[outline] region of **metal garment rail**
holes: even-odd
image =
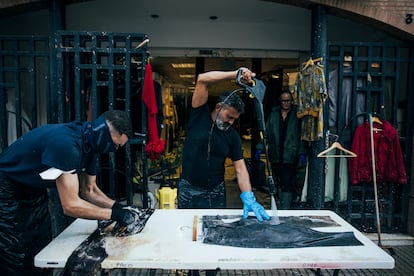
[[[64,122],[72,120],[88,120],[93,119],[106,110],[117,109],[124,110],[130,114],[134,127],[134,132],[141,134],[146,133],[146,124],[144,108],[140,96],[143,84],[144,70],[148,56],[147,44],[148,38],[146,34],[126,33],[91,32],[80,32],[58,31],[55,44],[57,59],[57,90],[54,95],[59,103],[57,107],[58,122]],[[133,164],[132,155],[139,151],[136,145],[141,145],[140,153],[145,152],[144,140],[141,135],[131,140],[126,146],[124,160],[117,158],[113,152],[109,156],[109,160],[101,160],[102,170],[108,170],[108,184],[109,194],[114,197],[120,197],[125,196],[130,205],[132,201],[133,193],[132,180]],[[117,191],[116,182],[121,186],[125,183],[126,191]],[[145,156],[141,155],[144,163]]]
[[[412,135],[413,97],[410,92],[413,86],[413,80],[409,76],[413,75],[413,60],[414,50],[412,46],[401,44],[373,43],[343,42],[328,42],[328,51],[326,75],[329,94],[329,110],[327,115],[330,133],[337,134],[341,143],[349,148],[356,128],[368,118],[359,114],[377,114],[389,122],[398,130],[401,146],[405,154],[405,162],[408,175],[411,167]],[[335,171],[333,201],[324,205],[340,214],[359,229],[365,231],[372,232],[376,231],[375,213],[372,183],[361,183],[357,185],[350,185],[344,182],[340,174],[339,159],[330,170]],[[381,213],[381,223],[385,232],[406,232],[407,218],[409,185],[400,185],[396,183],[378,183]],[[340,201],[341,193],[341,185],[346,185],[348,189],[346,201]]]

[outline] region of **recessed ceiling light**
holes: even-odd
[[[182,78],[193,78],[196,76],[193,74],[180,74],[179,77]]]
[[[170,65],[174,68],[195,68],[195,63],[173,63]]]

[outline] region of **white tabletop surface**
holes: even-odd
[[[125,268],[193,269],[266,269],[289,268],[352,269],[394,269],[394,259],[382,249],[332,211],[320,210],[278,210],[278,216],[328,216],[341,226],[312,228],[324,232],[346,232],[353,231],[356,237],[364,245],[360,246],[335,246],[271,249],[245,248],[207,244],[203,243],[201,219],[203,215],[242,215],[242,210],[230,209],[176,209],[172,210],[158,209],[151,216],[142,232],[128,237],[106,237],[105,246],[108,256],[101,264],[102,269]],[[35,266],[42,267],[63,268],[69,256],[97,227],[97,221],[78,219],[35,256]],[[197,241],[192,241],[194,216],[198,216],[197,233]]]

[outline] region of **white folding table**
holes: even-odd
[[[148,221],[141,233],[125,237],[117,237],[109,236],[105,237],[105,248],[108,255],[101,264],[101,269],[130,268],[178,269],[194,269],[249,270],[286,269],[290,268],[301,269],[394,269],[394,260],[391,256],[344,220],[332,211],[322,210],[278,210],[279,217],[290,216],[315,216],[328,217],[340,226],[312,228],[324,232],[353,232],[355,236],[362,244],[361,246],[331,246],[296,248],[271,249],[245,248],[207,244],[203,244],[202,221],[202,215],[242,215],[242,210],[230,209],[176,209],[172,210],[156,209]],[[35,266],[47,268],[64,268],[68,258],[72,253],[97,227],[97,221],[77,219],[35,257]],[[197,216],[197,239],[193,242],[194,227],[194,216]]]

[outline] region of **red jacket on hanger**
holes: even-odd
[[[376,170],[376,178],[379,183],[391,182],[403,184],[407,184],[407,179],[404,161],[397,131],[389,122],[384,120],[382,125],[374,122],[373,127],[383,131],[373,131],[374,143],[374,150]],[[361,182],[373,182],[370,131],[369,121],[366,121],[356,128],[352,144],[352,151],[357,154],[357,157],[349,159],[349,170],[351,183],[355,185]]]
[[[147,143],[146,148],[147,157],[152,160],[159,159],[165,148],[165,141],[159,138],[157,123],[157,118],[156,118],[158,111],[155,92],[153,79],[152,76],[152,66],[148,63],[145,68],[145,74],[143,87],[142,98],[146,106],[147,110],[148,134],[149,138]]]

